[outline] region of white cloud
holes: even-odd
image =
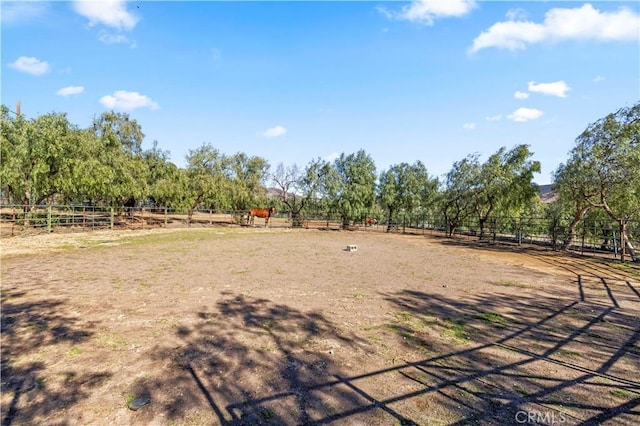
[[[511,114],[506,117],[512,121],[519,122],[524,122],[536,119],[543,115],[543,111],[533,108],[519,108]]]
[[[510,21],[520,21],[525,20],[528,16],[528,14],[524,9],[520,8],[514,8],[509,10],[506,14],[507,19]]]
[[[488,121],[500,121],[502,119],[502,115],[497,114],[499,115],[488,116],[484,118]]]
[[[126,9],[125,1],[117,0],[83,1],[74,1],[73,9],[79,14],[89,19],[89,26],[93,26],[99,23],[113,28],[129,30],[133,29],[140,19]]]
[[[2,24],[12,24],[27,21],[41,17],[48,11],[48,3],[43,2],[25,1],[8,2],[4,1],[0,3],[1,13],[1,20]]]
[[[525,92],[516,91],[514,94],[514,98],[523,100],[529,98],[529,93]]]
[[[56,95],[63,96],[67,96],[76,95],[80,94],[84,92],[84,87],[82,86],[70,86],[59,89],[56,93]]]
[[[605,80],[605,78],[599,75],[597,76],[591,80],[595,83],[598,83]]]
[[[107,95],[100,98],[100,103],[107,108],[125,110],[131,110],[139,108],[148,107],[154,110],[159,109],[159,105],[150,98],[137,92],[132,92],[121,90],[113,93],[113,95]]]
[[[569,90],[571,90],[569,86],[563,81],[559,81],[550,83],[536,83],[532,81],[528,83],[528,90],[531,92],[540,93],[553,96],[562,97],[566,97]]]
[[[476,123],[472,122],[468,122],[470,123],[465,123],[463,124],[463,128],[466,130],[471,130],[475,129],[476,125]]]
[[[528,44],[547,42],[553,42],[569,40],[626,41],[638,41],[638,35],[640,31],[640,16],[628,8],[622,7],[614,12],[602,12],[588,3],[579,8],[553,8],[547,12],[543,23],[537,23],[529,21],[515,21],[511,20],[497,23],[493,25],[474,39],[470,52],[476,52],[484,48],[492,47],[513,50],[524,50]]]
[[[129,43],[129,39],[125,36],[121,34],[112,34],[102,30],[101,32],[100,30],[99,41],[100,41],[105,44],[106,44]]]
[[[34,75],[42,75],[48,72],[50,68],[48,63],[46,61],[42,61],[34,57],[21,56],[15,61],[8,66],[18,71]]]
[[[339,158],[340,156],[340,154],[336,152],[333,152],[323,157],[323,160],[330,162],[332,162]]]
[[[475,0],[416,0],[411,3],[402,7],[399,11],[390,11],[382,7],[378,7],[378,11],[390,19],[406,20],[419,23],[426,25],[433,25],[435,19],[442,18],[463,16],[469,13],[476,5]]]
[[[278,125],[276,126],[268,129],[261,133],[262,136],[269,138],[273,138],[281,136],[287,133],[287,129],[282,126]]]

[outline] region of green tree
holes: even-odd
[[[186,158],[187,162],[186,172],[188,184],[187,199],[191,210],[203,205],[218,209],[230,208],[231,202],[229,199],[229,179],[227,167],[228,163],[228,158],[223,155],[210,144],[204,144],[195,150],[190,150]]]
[[[250,157],[243,153],[237,153],[226,160],[225,165],[227,169],[226,173],[230,180],[227,187],[228,191],[227,199],[229,200],[231,208],[236,211],[246,210],[258,204],[266,202],[266,191],[264,182],[267,177],[270,166],[268,162],[264,159],[256,156]]]
[[[73,184],[73,159],[77,156],[78,145],[82,135],[78,128],[70,124],[65,113],[50,113],[29,120],[21,116],[14,116],[7,107],[2,105],[0,135],[1,156],[0,177],[2,187],[12,202],[23,205],[27,211],[40,204],[48,198],[52,199]]]
[[[598,189],[595,185],[595,179],[584,179],[594,171],[587,169],[587,164],[581,161],[577,158],[572,158],[565,164],[561,164],[554,173],[554,189],[558,195],[558,199],[554,204],[554,208],[550,210],[554,215],[554,220],[560,220],[562,216],[566,213],[571,216],[571,221],[563,234],[564,236],[561,249],[567,250],[575,236],[577,226],[583,219],[590,209],[594,209],[594,204],[588,200],[594,200],[598,193]]]
[[[125,113],[117,113],[113,111],[108,111],[94,118],[92,126],[95,133],[105,146],[117,146],[124,152],[132,154],[138,154],[142,152],[142,145],[144,138],[141,127],[136,120],[130,118],[129,114]]]
[[[158,142],[154,140],[152,148],[146,150],[141,153],[142,158],[147,170],[146,181],[149,192],[149,198],[155,205],[160,205],[154,195],[157,192],[159,183],[167,184],[165,179],[171,174],[171,166],[176,167],[169,161],[170,155],[169,151],[165,151],[158,148]]]
[[[439,204],[447,226],[448,235],[451,237],[455,232],[474,212],[474,195],[479,184],[479,180],[478,176],[480,167],[477,155],[471,155],[464,159],[454,163],[452,168],[445,177],[444,188],[439,197]]]
[[[337,206],[338,212],[342,219],[343,228],[348,228],[350,222],[361,218],[362,214],[369,210],[373,207],[375,200],[376,171],[375,164],[371,157],[363,150],[359,150],[357,153],[348,155],[342,154],[334,161],[333,166],[336,179],[330,183],[330,193]]]
[[[419,210],[422,211],[427,210],[437,192],[438,183],[436,179],[431,179],[423,162],[417,161],[412,165],[405,163],[391,166],[388,170],[381,173],[379,180],[379,198],[383,208],[387,211],[388,217],[388,223],[387,232],[389,232],[396,215],[399,211],[412,213]]]
[[[568,164],[560,166],[556,174],[556,184],[560,187],[579,188],[573,195],[578,207],[577,212],[586,211],[593,207],[603,209],[609,217],[618,223],[621,240],[621,260],[624,261],[627,251],[634,261],[638,259],[627,234],[627,226],[630,220],[637,219],[640,215],[640,103],[630,107],[621,109],[591,124],[587,128],[576,140],[576,145],[571,152]]]
[[[150,189],[150,195],[157,205],[172,209],[181,209],[192,210],[194,201],[189,182],[189,173],[187,169],[181,169],[172,163],[168,163],[164,172],[160,178],[154,182]]]
[[[114,206],[122,206],[125,201],[143,199],[148,195],[147,178],[148,170],[147,165],[143,159],[141,146],[144,138],[140,125],[125,113],[106,112],[93,119],[92,129],[98,141],[98,151],[95,153],[102,167],[96,167],[102,178],[103,189],[102,198],[108,204]]]
[[[95,134],[92,129],[82,129],[79,133],[76,145],[77,149],[74,156],[68,159],[70,174],[70,179],[69,184],[64,187],[63,201],[75,204],[95,204],[107,200],[110,191],[109,184],[111,175],[113,171],[110,164],[104,162],[102,145]]]
[[[528,160],[532,155],[527,145],[519,145],[508,151],[504,147],[500,149],[483,163],[478,172],[474,171],[478,180],[473,196],[474,209],[478,218],[480,230],[480,240],[484,237],[487,223],[498,210],[511,211],[525,207],[537,194],[537,189],[532,181],[534,173],[540,172],[540,162]]]
[[[302,185],[302,189],[304,196],[308,201],[307,205],[312,207],[316,211],[325,211],[329,213],[337,213],[338,209],[339,195],[339,189],[341,185],[340,177],[331,163],[323,159],[317,158],[309,163],[305,169]]]

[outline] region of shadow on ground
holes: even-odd
[[[42,355],[57,345],[62,344],[72,345],[89,339],[92,334],[89,327],[80,323],[77,319],[60,314],[63,302],[52,300],[43,300],[31,303],[20,303],[20,297],[24,294],[18,291],[3,291],[2,297],[1,330],[2,336],[1,365],[1,391],[4,397],[2,407],[2,424],[5,426],[13,424],[15,419],[19,417],[19,424],[36,424],[41,419],[52,413],[57,412],[77,403],[87,397],[91,392],[111,375],[107,372],[71,370],[66,372],[64,387],[52,387],[45,371],[45,363]],[[19,356],[21,361],[15,361]]]
[[[213,308],[199,311],[199,321],[192,327],[182,327],[175,332],[181,343],[177,347],[160,349],[153,354],[159,360],[170,360],[161,378],[150,378],[143,386],[151,395],[162,389],[165,396],[153,409],[174,420],[181,419],[188,413],[206,407],[222,425],[291,424],[434,424],[519,424],[525,417],[529,423],[595,425],[611,419],[617,424],[636,424],[640,418],[640,349],[640,325],[637,311],[627,312],[617,307],[560,299],[549,300],[496,294],[475,296],[462,300],[424,292],[404,290],[383,295],[397,315],[389,323],[376,325],[381,339],[402,347],[389,368],[366,371],[365,359],[379,356],[370,340],[340,330],[319,312],[304,312],[267,300],[229,294]],[[166,395],[166,389],[177,389],[174,395]]]
[[[135,380],[130,392],[138,397],[149,397],[152,403],[131,414],[132,424],[171,423],[211,424],[211,420],[223,425],[398,424],[480,424],[484,425],[543,424],[595,425],[610,422],[617,425],[634,425],[640,423],[640,299],[636,280],[618,269],[572,261],[535,251],[537,258],[572,272],[569,291],[554,297],[533,296],[523,288],[519,297],[497,291],[468,295],[401,289],[381,294],[388,319],[362,330],[333,322],[322,312],[305,311],[271,300],[227,292],[220,300],[186,315],[170,336],[159,336],[157,346],[142,355],[156,367]],[[2,321],[2,394],[11,396],[2,404],[3,424],[32,424],[53,412],[81,403],[114,372],[68,371],[67,386],[49,387],[39,355],[64,342],[69,348],[91,337],[93,329],[74,317],[60,314],[64,302],[45,299],[36,303],[20,303],[20,292],[3,292]],[[13,362],[18,353],[22,362]]]

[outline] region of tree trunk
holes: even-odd
[[[350,221],[349,221],[348,217],[344,216],[342,218],[342,226],[343,230],[347,230],[349,229],[349,225]]]
[[[592,206],[585,206],[577,210],[571,223],[569,226],[567,234],[563,243],[562,242],[561,250],[566,251],[572,242],[575,235],[575,230],[578,224],[582,219],[586,213]]]
[[[299,211],[292,210],[291,212],[292,218],[292,226],[295,227],[300,227],[302,226],[302,222]]]
[[[479,223],[480,231],[479,240],[482,240],[484,237],[484,232],[486,224],[486,218],[479,218]]]
[[[456,227],[456,223],[453,221],[449,221],[447,222],[448,228],[448,236],[451,237],[452,237],[455,231]]]
[[[621,262],[625,263],[625,256],[628,251],[629,255],[634,262],[638,261],[635,251],[635,249],[629,240],[627,234],[627,228],[626,230],[627,220],[620,220],[619,225],[621,249]]]
[[[389,211],[387,223],[387,227],[386,231],[387,233],[391,232],[392,225],[393,209],[389,207]]]

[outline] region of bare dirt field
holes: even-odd
[[[423,236],[390,235],[378,232],[219,228],[186,230],[112,231],[2,239],[1,275],[2,293],[2,425],[127,425],[256,425],[260,424],[433,425],[589,424],[632,425],[640,424],[640,283],[638,269],[538,249]],[[357,251],[345,251],[347,244],[357,245]]]

